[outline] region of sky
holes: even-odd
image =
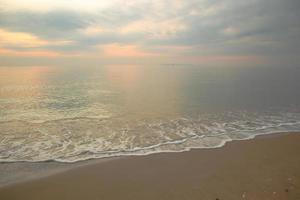
[[[300,0],[250,0],[246,1],[236,0],[125,0],[10,0],[0,0],[0,66],[11,65],[36,65],[77,63],[132,63],[193,64],[206,65],[211,64],[226,65],[241,64],[300,65]]]

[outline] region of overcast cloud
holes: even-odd
[[[72,56],[100,58],[111,58],[118,57],[140,59],[154,56],[162,60],[166,58],[181,59],[185,62],[201,62],[201,58],[206,58],[212,62],[216,59],[225,58],[229,60],[258,59],[271,60],[279,57],[283,59],[297,58],[300,53],[300,3],[296,0],[251,0],[247,1],[231,0],[218,1],[214,0],[189,0],[185,1],[175,0],[135,0],[127,1],[115,0],[108,3],[92,0],[87,1],[79,0],[72,1],[46,0],[41,1],[29,0],[26,5],[19,0],[2,0],[0,4],[0,57],[29,57],[33,58],[48,57],[61,57]]]

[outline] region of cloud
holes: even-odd
[[[71,33],[77,30],[85,27],[89,25],[92,20],[91,16],[82,14],[77,12],[64,10],[57,11],[52,11],[44,13],[38,12],[27,11],[9,12],[0,12],[0,27],[13,31],[24,32],[28,32],[43,38],[62,38],[60,37],[68,38],[72,38]]]
[[[23,51],[31,51],[35,50],[56,52],[60,55],[65,54],[97,55],[99,48],[107,55],[123,57],[124,54],[129,57],[150,56],[159,54],[163,57],[167,56],[192,58],[197,57],[222,58],[236,58],[227,60],[242,60],[246,62],[249,58],[265,56],[275,58],[279,56],[300,55],[300,12],[299,14],[300,4],[298,0],[253,0],[249,1],[227,0],[222,1],[212,0],[130,0],[126,1],[116,0],[106,2],[93,0],[88,3],[82,0],[69,1],[43,0],[44,6],[36,0],[29,0],[26,5],[20,4],[20,0],[3,0],[0,15],[0,36],[5,31],[5,37],[1,37],[1,45],[7,49],[16,50],[21,47]],[[8,34],[16,34],[17,41],[12,40],[14,36]],[[29,39],[25,43],[24,37]]]
[[[79,10],[77,9],[88,11],[93,11],[96,9],[102,9],[112,5],[116,3],[119,0],[101,1],[99,4],[99,0],[90,0],[86,1],[80,0],[32,0],[26,0],[26,4],[23,0],[2,0],[2,4],[4,4],[4,9],[7,10],[11,11],[28,10],[32,11],[45,12],[54,10],[59,9],[64,9],[66,8],[74,10]]]
[[[137,20],[125,26],[120,28],[120,33],[122,34],[139,33],[143,33],[147,39],[167,39],[175,37],[179,32],[183,32],[187,29],[186,25],[182,22],[178,20],[170,19],[162,21],[157,21],[150,19],[140,19],[142,20]]]
[[[113,57],[111,58],[118,57],[132,57],[136,58],[153,56],[157,56],[156,54],[143,51],[144,50],[139,49],[139,47],[135,45],[127,45],[113,44],[109,44],[107,45],[103,45],[99,46],[99,48],[101,51],[101,55],[105,57]]]
[[[0,47],[0,54],[1,56],[16,57],[16,56],[19,57],[55,57],[62,56],[59,53],[51,51],[41,51],[37,50],[29,51],[22,51],[14,50],[3,48]]]
[[[7,46],[19,48],[31,48],[47,46],[47,47],[52,46],[58,46],[67,45],[73,43],[73,41],[63,40],[53,40],[47,41],[29,33],[21,32],[13,32],[0,29],[0,46]]]
[[[37,47],[44,46],[48,44],[50,44],[45,40],[39,39],[39,38],[35,36],[28,33],[18,32],[11,32],[0,29],[0,46],[9,46],[26,47],[28,48],[33,47]]]

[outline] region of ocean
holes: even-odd
[[[0,67],[0,162],[30,162],[53,161],[68,163],[96,158],[131,155],[142,155],[160,152],[174,152],[187,151],[194,148],[215,148],[223,146],[227,141],[251,139],[258,135],[282,132],[293,132],[300,131],[300,68],[288,66],[271,67],[261,66],[249,67],[237,66],[227,67],[217,66],[171,65],[131,65],[65,66]]]

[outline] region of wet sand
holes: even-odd
[[[201,149],[178,153],[162,153],[145,156],[130,156],[117,159],[111,159],[106,162],[96,161],[45,177],[1,187],[0,192],[0,199],[7,200],[19,199],[24,200],[50,200],[70,199],[74,200],[85,199],[92,200],[96,199],[149,200],[171,199],[186,200],[202,200],[217,199],[222,200],[253,199],[257,200],[274,199],[283,200],[287,199],[296,200],[300,199],[300,133],[278,134],[270,136],[258,137],[252,140],[228,142],[224,147],[215,149]]]

